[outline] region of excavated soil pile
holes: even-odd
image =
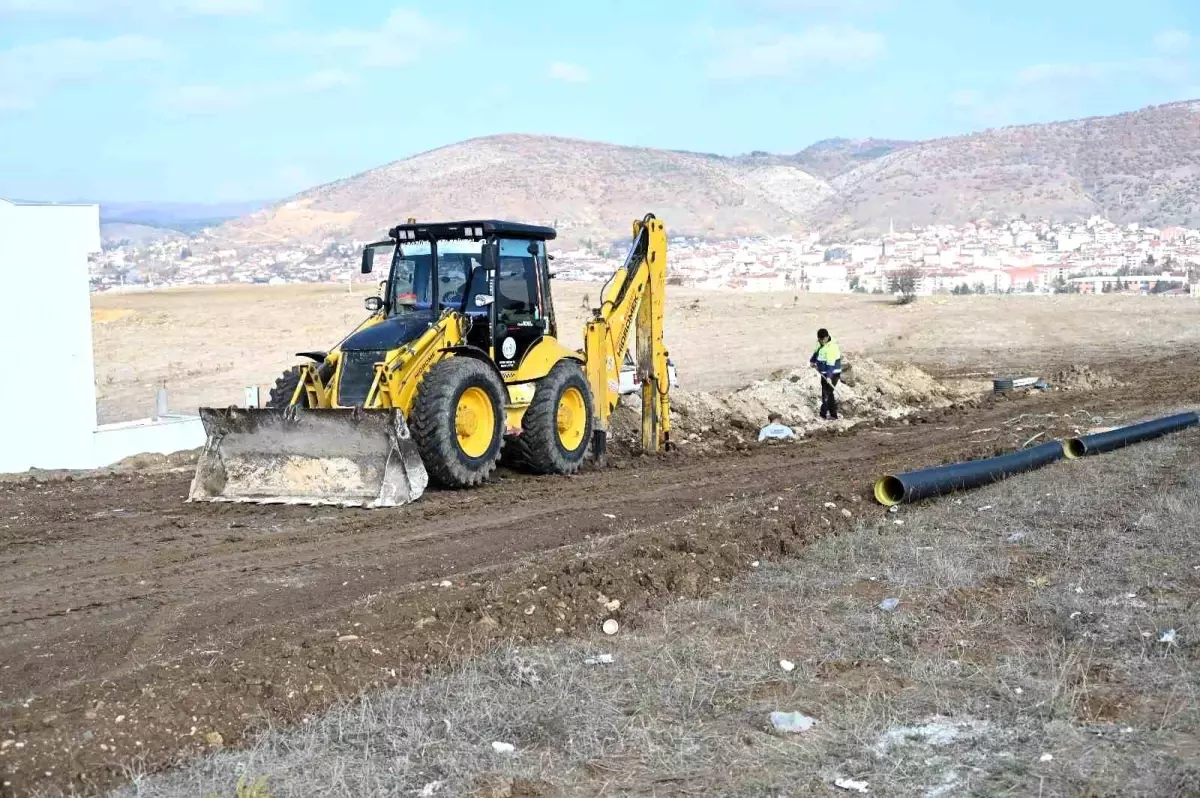
[[[844,429],[867,422],[896,421],[914,414],[943,409],[975,400],[979,394],[948,386],[912,365],[886,366],[870,359],[855,360],[836,390],[841,420],[827,423],[819,418],[820,378],[808,367],[779,372],[727,394],[678,390],[671,392],[673,439],[683,449],[701,452],[740,447],[754,443],[769,414],[776,411],[799,435],[816,428]],[[640,403],[638,396],[626,397],[613,417],[613,440],[618,451],[635,448],[638,439]]]
[[[1100,390],[1121,387],[1123,383],[1105,372],[1098,372],[1085,365],[1074,365],[1052,374],[1049,380],[1051,386],[1057,389],[1070,391],[1074,390],[1081,391]]]

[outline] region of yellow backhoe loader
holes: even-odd
[[[572,350],[558,340],[546,243],[557,236],[553,228],[500,221],[416,223],[413,219],[388,231],[388,239],[365,246],[360,271],[369,275],[380,262],[390,264],[381,295],[366,298],[369,318],[330,351],[297,353],[309,361],[282,373],[263,408],[199,408],[207,438],[187,500],[384,507],[401,505],[419,498],[430,481],[447,488],[468,488],[486,481],[502,457],[538,474],[576,473],[588,454],[603,463],[610,417],[619,399],[619,373],[634,327],[642,403],[641,443],[648,453],[670,445],[669,378],[663,330],[666,278],[666,233],[663,223],[651,214],[633,224],[633,243],[625,262],[607,282],[585,328],[583,350]]]

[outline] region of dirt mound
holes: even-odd
[[[1105,372],[1098,372],[1085,365],[1074,365],[1052,374],[1049,380],[1052,387],[1062,390],[1100,390],[1121,387],[1123,383]]]
[[[900,420],[912,414],[947,408],[972,397],[962,390],[939,382],[927,373],[911,365],[886,366],[870,359],[855,360],[835,390],[842,419],[832,423],[819,420],[820,377],[808,367],[778,372],[725,395],[699,391],[672,391],[673,440],[696,451],[742,446],[753,442],[770,413],[777,412],[800,435],[819,427],[843,429],[866,422]],[[613,437],[620,448],[636,446],[640,421],[640,399],[635,396],[625,397],[613,418]]]

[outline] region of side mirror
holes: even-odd
[[[539,253],[539,249],[536,242],[532,242],[527,246],[527,251],[532,255],[536,257]]]
[[[384,306],[383,300],[377,296],[370,296],[364,299],[364,306],[367,311],[373,314],[381,311]]]
[[[361,274],[370,274],[373,269],[373,258],[374,252],[373,248],[368,247],[363,249],[361,265]]]

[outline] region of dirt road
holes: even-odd
[[[429,492],[416,506],[376,512],[313,508],[184,504],[190,472],[0,483],[0,765],[4,797],[57,788],[99,789],[126,779],[128,766],[156,768],[208,746],[229,745],[267,722],[295,722],[339,699],[439,667],[499,638],[540,639],[591,629],[609,615],[635,628],[640,611],[677,595],[700,595],[757,559],[791,553],[810,536],[853,521],[823,507],[831,498],[854,514],[882,512],[866,500],[870,482],[882,472],[992,454],[993,442],[970,433],[1003,426],[1028,413],[1030,433],[1068,434],[1083,416],[1119,420],[1193,405],[1200,357],[1139,365],[1139,374],[1122,373],[1155,389],[1037,394],[948,411],[915,422],[710,457],[635,458],[571,478],[534,478],[505,471],[489,486],[467,493]]]

